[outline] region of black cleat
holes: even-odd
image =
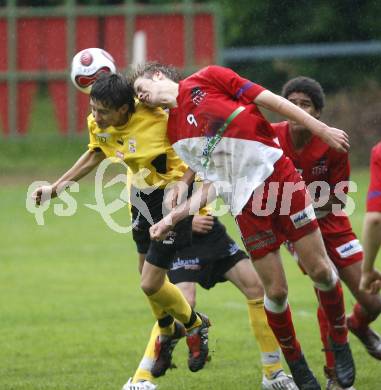
[[[353,334],[359,339],[366,349],[369,354],[377,360],[381,360],[381,339],[379,335],[370,328],[368,326],[364,331],[360,331],[354,327],[350,318],[347,318],[347,324],[348,328],[352,334]]]
[[[305,359],[302,354],[301,358],[295,361],[286,361],[289,367],[294,381],[300,390],[321,390],[321,387],[311,370],[309,368]]]
[[[188,362],[188,366],[191,371],[194,372],[201,370],[204,366],[208,358],[208,329],[211,325],[209,320],[207,316],[198,312],[197,315],[202,319],[202,324],[199,326],[190,330],[187,335],[187,344],[189,349]]]
[[[339,385],[344,388],[349,388],[354,384],[355,376],[355,367],[349,343],[340,344],[336,343],[330,338],[330,342],[334,356],[335,360],[335,364],[336,378]]]
[[[167,369],[171,367],[172,363],[172,353],[175,347],[180,339],[185,336],[186,331],[184,326],[180,322],[175,321],[175,327],[174,334],[170,336],[165,336],[161,335],[157,337],[155,344],[155,361],[153,366],[151,370],[153,377],[159,377],[165,375]]]

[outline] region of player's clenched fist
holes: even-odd
[[[329,145],[339,151],[344,153],[348,151],[350,147],[348,134],[342,130],[328,126],[325,132],[323,132],[321,138]]]
[[[168,215],[157,223],[151,226],[149,230],[151,239],[153,240],[160,241],[164,240],[167,236],[169,232],[173,229],[172,218]]]
[[[39,187],[32,193],[31,197],[37,206],[38,206],[42,204],[47,200],[48,200],[57,196],[57,193],[52,185],[47,185]]]

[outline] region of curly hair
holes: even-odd
[[[320,111],[322,110],[325,104],[325,95],[322,87],[319,82],[311,78],[303,76],[301,76],[291,79],[283,86],[282,91],[282,96],[286,98],[291,94],[295,92],[300,92],[306,94],[311,100],[315,108]]]

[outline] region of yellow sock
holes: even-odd
[[[154,311],[159,312],[159,308],[163,312],[164,312],[172,316],[182,323],[187,324],[190,320],[193,312],[191,307],[178,287],[171,283],[166,279],[163,284],[161,288],[155,293],[147,297],[148,298]],[[201,319],[197,316],[196,320],[189,329],[201,325]]]
[[[153,382],[153,377],[151,373],[152,367],[154,363],[155,355],[155,342],[160,333],[160,331],[157,321],[152,328],[150,338],[145,350],[142,360],[141,360],[137,369],[133,377],[133,383],[136,383],[140,381],[147,380]]]
[[[149,302],[151,306],[152,310],[153,313],[156,319],[159,320],[164,318],[168,316],[168,314],[155,302],[149,299]],[[160,334],[167,335],[172,335],[174,332],[174,322],[171,323],[171,324],[165,327],[160,327]]]
[[[168,315],[163,308],[163,306],[150,298],[150,296],[147,296],[148,299],[154,316],[157,320],[164,318]],[[167,282],[169,282],[169,279],[167,275],[166,274],[164,284]]]
[[[264,375],[269,379],[273,376],[273,374],[282,369],[280,349],[276,339],[267,321],[267,317],[264,308],[264,302],[262,297],[261,299],[247,300],[248,307],[249,321],[254,335],[260,348],[263,371]]]

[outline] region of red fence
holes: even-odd
[[[15,133],[25,134],[28,129],[32,105],[35,98],[39,80],[43,79],[47,80],[49,94],[52,100],[60,132],[81,131],[85,126],[85,119],[88,109],[88,96],[78,92],[71,103],[69,88],[73,88],[68,81],[69,66],[68,41],[70,35],[67,30],[71,26],[67,17],[20,17],[15,20],[16,36],[16,59],[13,72],[17,82],[15,106],[17,114],[15,121],[16,129],[10,129],[9,80],[6,76],[9,72],[8,54],[10,45],[8,19],[0,19],[0,72],[3,76],[0,83],[0,122],[4,134]],[[192,14],[190,36],[187,32],[187,15],[180,14],[171,14],[135,15],[132,20],[125,16],[76,16],[74,24],[74,36],[75,42],[72,46],[75,52],[88,47],[102,47],[111,53],[115,59],[118,68],[126,69],[130,61],[131,51],[127,47],[132,45],[127,30],[130,19],[133,24],[133,31],[144,31],[146,35],[147,49],[147,60],[157,60],[183,68],[200,67],[217,61],[217,41],[214,15],[207,13]],[[69,118],[71,109],[75,112],[74,130],[70,129]],[[187,38],[191,43],[192,63],[187,58]],[[52,72],[62,75],[59,77],[46,77]],[[18,78],[20,71],[25,77]]]

